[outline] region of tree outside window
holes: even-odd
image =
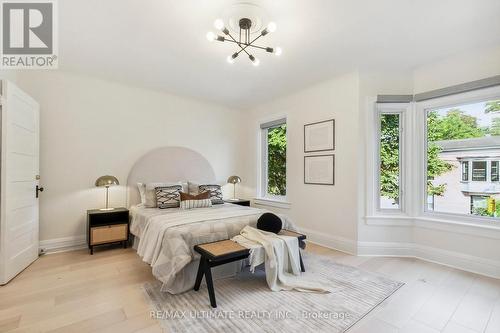
[[[285,124],[280,126],[267,129],[267,150],[268,148],[267,157],[267,193],[271,195],[284,196],[286,195],[286,156],[287,142],[286,135],[287,125]]]

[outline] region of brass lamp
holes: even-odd
[[[103,187],[103,185],[106,189],[106,202],[105,200],[106,207],[104,208],[99,209],[101,210],[112,210],[115,208],[110,208],[108,207],[109,199],[109,187],[115,185],[119,185],[119,182],[117,178],[113,176],[109,175],[99,177],[96,181],[95,184],[96,187]]]
[[[237,200],[235,194],[235,190],[236,184],[241,182],[241,178],[239,176],[233,175],[234,176],[230,176],[227,180],[227,183],[232,184],[233,184],[233,196],[232,200]]]

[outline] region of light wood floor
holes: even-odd
[[[161,332],[159,325],[149,315],[150,310],[140,289],[143,283],[154,279],[149,266],[141,261],[132,249],[115,248],[103,251],[96,250],[92,257],[85,250],[43,256],[8,284],[0,288],[0,332],[156,332]],[[309,243],[308,251],[333,257],[339,262],[375,272],[406,283],[404,286],[351,329],[349,333],[434,332],[457,333],[500,333],[500,280],[493,279],[418,260],[406,258],[372,258],[351,256]]]

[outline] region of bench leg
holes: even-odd
[[[214,289],[212,277],[211,272],[211,268],[207,260],[204,265],[205,274],[205,278],[209,295],[210,301],[212,307],[215,308],[217,307],[216,302]]]
[[[204,266],[205,261],[204,258],[200,258],[200,262],[199,265],[196,279],[195,283],[194,290],[197,291],[199,290],[204,273]]]
[[[299,249],[299,255],[300,263],[301,271],[304,272],[305,272],[305,269],[302,257]]]

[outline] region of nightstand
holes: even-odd
[[[225,203],[229,203],[238,205],[243,206],[250,206],[250,200],[242,199],[236,199],[234,200],[224,200]]]
[[[124,248],[127,247],[129,236],[129,211],[125,208],[116,208],[112,210],[100,210],[96,209],[87,211],[87,243],[90,250],[90,254],[92,255],[94,246],[121,242]]]

